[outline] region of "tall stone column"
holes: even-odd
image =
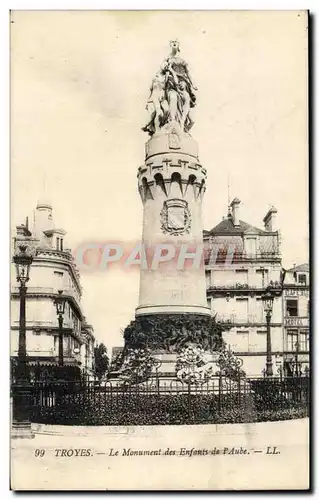
[[[203,256],[202,200],[205,191],[206,169],[199,164],[197,143],[189,134],[176,131],[170,126],[150,138],[146,144],[145,164],[138,169],[138,186],[144,209],[142,243],[147,255],[147,265],[141,265],[139,302],[135,316],[154,314],[184,314],[189,313],[209,316],[210,312],[207,306],[205,275]],[[168,260],[161,262],[165,255]]]
[[[220,327],[215,322],[207,306],[202,219],[202,202],[206,187],[206,170],[199,162],[198,145],[189,132],[193,124],[192,109],[196,104],[196,88],[192,80],[186,61],[180,57],[180,48],[177,40],[171,40],[171,51],[152,80],[150,96],[147,102],[149,121],[142,129],[151,136],[146,143],[145,163],[137,169],[138,187],[143,205],[143,220],[142,243],[140,250],[140,281],[139,300],[134,319],[124,330],[125,349],[123,356],[131,349],[136,355],[145,348],[152,352],[161,363],[160,374],[166,377],[175,377],[177,356],[186,346],[197,345],[208,353],[220,347],[222,342]]]

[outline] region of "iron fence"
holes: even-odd
[[[31,421],[39,423],[70,425],[149,425],[253,422],[297,418],[308,416],[309,398],[309,377],[269,378],[247,378],[240,375],[232,379],[219,375],[202,384],[192,385],[178,380],[164,381],[158,377],[154,377],[145,382],[137,384],[120,384],[115,381],[96,382],[85,379],[74,381],[37,381],[33,387]]]

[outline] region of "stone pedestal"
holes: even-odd
[[[34,437],[31,426],[30,416],[31,400],[31,393],[32,387],[29,383],[25,382],[18,382],[13,385],[12,390],[12,421],[11,438],[29,438],[29,439]]]
[[[31,439],[35,437],[35,436],[32,430],[31,423],[29,422],[13,422],[12,424],[11,435],[11,439]]]

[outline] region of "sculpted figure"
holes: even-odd
[[[146,126],[142,129],[152,135],[160,130],[166,123],[173,122],[178,124],[182,132],[188,132],[191,128],[194,122],[191,116],[191,109],[195,106],[196,102],[195,92],[197,89],[194,85],[191,79],[186,61],[179,56],[180,49],[178,40],[173,40],[170,42],[171,52],[168,58],[164,60],[159,72],[155,76],[152,82],[150,96],[146,108],[151,112],[150,120]]]
[[[180,125],[182,130],[186,132],[190,130],[194,123],[191,117],[191,109],[192,105],[190,96],[187,90],[186,84],[184,80],[180,80],[179,87],[180,98],[182,105],[182,111],[181,116],[179,116]]]
[[[147,132],[151,135],[159,131],[161,126],[167,121],[168,113],[168,104],[165,97],[165,83],[166,79],[164,73],[159,72],[155,76],[152,82],[150,91],[150,95],[146,105],[146,109],[150,112],[151,115],[150,120],[146,126],[142,130]]]
[[[186,61],[179,56],[180,49],[178,40],[172,40],[170,44],[171,46],[171,53],[162,65],[161,69],[166,75],[166,83],[165,88],[169,106],[170,120],[172,121],[176,121],[180,124],[182,131],[188,131],[193,124],[193,120],[189,117],[190,109],[194,107],[196,103],[196,99],[195,92],[197,89],[193,84],[191,79]]]

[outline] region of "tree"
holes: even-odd
[[[109,365],[109,360],[106,346],[102,343],[99,344],[99,345],[94,348],[94,367],[95,375],[100,379],[102,378],[104,374],[108,371]]]

